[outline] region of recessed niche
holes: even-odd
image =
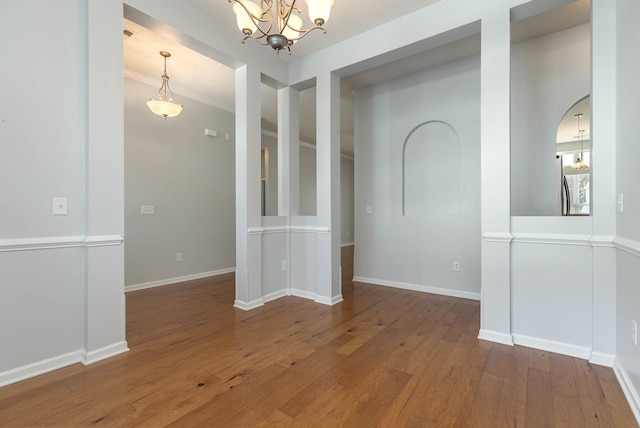
[[[458,134],[451,125],[443,121],[428,121],[417,126],[407,135],[403,147],[403,215],[410,216],[452,216],[459,215],[460,207],[460,147]]]

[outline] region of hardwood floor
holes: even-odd
[[[479,302],[368,285],[352,283],[352,255],[347,247],[343,257],[343,303],[330,307],[293,297],[283,298],[247,313],[232,307],[234,293],[233,274],[127,294],[127,338],[131,352],[87,367],[78,364],[0,389],[0,427],[46,426],[187,427],[310,427],[455,427],[636,427],[636,422],[611,369],[592,365],[582,360],[517,346],[511,347],[478,340]]]

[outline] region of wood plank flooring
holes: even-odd
[[[127,294],[127,338],[131,352],[87,367],[78,364],[0,389],[0,427],[48,426],[169,427],[638,427],[611,369],[591,365],[586,361],[518,346],[511,347],[478,340],[479,302],[356,283],[352,284],[352,248],[343,250],[343,303],[330,307],[293,297],[281,298],[249,313],[233,308],[234,292],[233,274]]]

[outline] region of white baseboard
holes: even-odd
[[[316,293],[311,292],[304,290],[294,289],[290,289],[289,291],[289,295],[306,299],[315,301],[317,296],[316,297]]]
[[[284,289],[273,293],[271,293],[262,297],[263,302],[266,303],[276,300],[280,298],[285,297],[291,295],[286,289]]]
[[[125,292],[129,292],[134,291],[152,288],[188,281],[216,276],[229,273],[236,272],[236,267],[230,268],[196,274],[189,275],[178,277],[155,281],[144,283],[125,286]]]
[[[333,306],[343,301],[343,296],[341,295],[340,295],[332,297],[316,296],[315,302],[318,303],[330,306]]]
[[[244,302],[239,300],[235,300],[234,305],[234,307],[245,311],[249,311],[255,309],[264,305],[264,301],[262,298],[249,302]]]
[[[0,373],[0,387],[1,387],[43,374],[52,371],[77,363],[81,362],[82,350],[76,351],[54,357],[36,362],[23,366]]]
[[[354,242],[349,242],[351,243],[345,243],[341,244],[341,248],[342,247],[354,246]]]
[[[434,294],[480,301],[480,293],[471,292],[435,287],[415,284],[392,281],[354,276],[353,281],[396,288],[429,293]]]
[[[591,356],[591,348],[587,347],[570,344],[562,342],[558,342],[544,339],[527,336],[519,334],[512,334],[514,344],[547,351],[583,359],[588,360]]]
[[[589,359],[590,363],[607,367],[614,367],[615,363],[615,355],[611,354],[607,354],[596,352],[591,352]]]
[[[640,425],[640,393],[634,386],[627,372],[617,359],[616,360],[613,366],[614,372],[629,404],[638,424]]]
[[[40,375],[77,363],[82,363],[86,365],[94,363],[128,351],[127,343],[122,341],[97,350],[88,352],[83,349],[64,354],[22,366],[0,373],[0,387],[8,385]]]
[[[126,341],[122,341],[93,351],[89,351],[83,350],[81,357],[81,362],[85,365],[89,365],[103,360],[112,357],[129,351],[129,349]]]
[[[512,346],[514,345],[512,335],[488,330],[480,330],[479,332],[478,339],[484,340],[488,341],[502,344]]]

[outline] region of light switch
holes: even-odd
[[[142,205],[141,208],[141,215],[154,215],[155,213],[155,206],[153,205]]]
[[[617,202],[618,212],[621,213],[622,213],[624,208],[623,204],[624,202],[623,197],[623,193],[619,193],[618,195]]]
[[[67,198],[63,197],[54,197],[53,200],[52,214],[55,215],[67,215],[68,213],[68,207],[67,202],[68,202]]]

